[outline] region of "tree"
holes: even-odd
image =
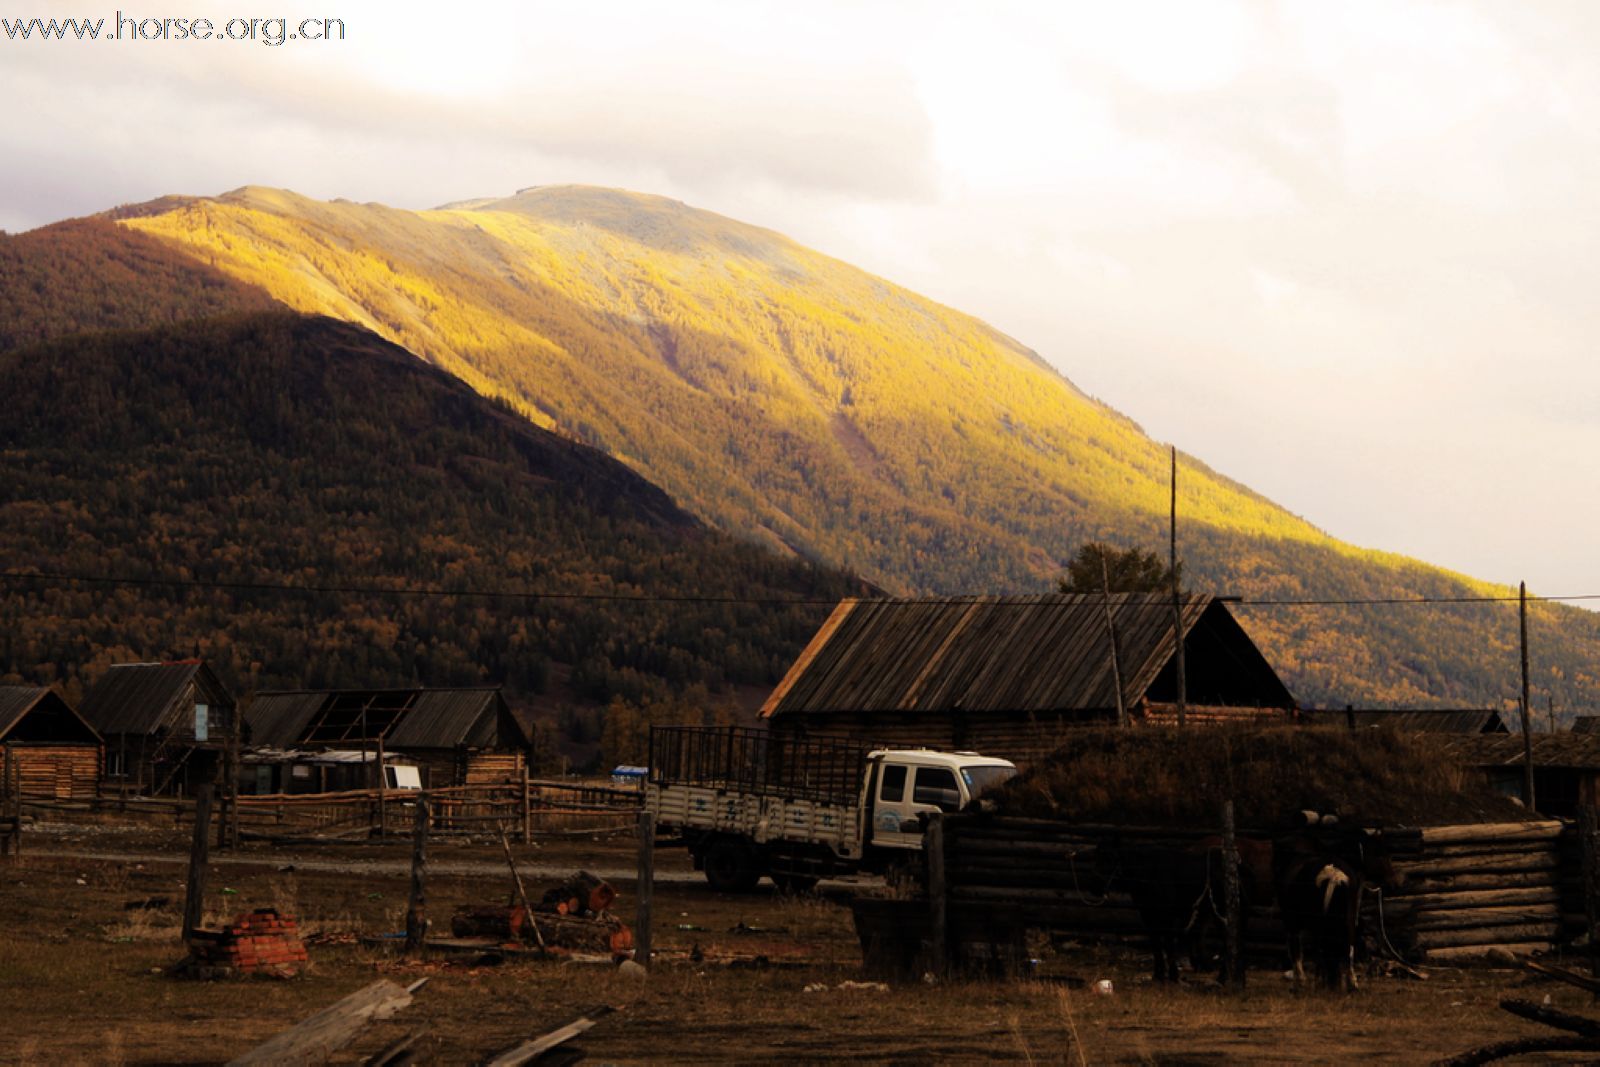
[[[1080,547],[1068,564],[1066,575],[1058,580],[1058,591],[1065,593],[1101,593],[1105,587],[1105,575],[1109,576],[1111,592],[1164,592],[1171,589],[1172,572],[1155,553],[1135,548],[1121,549],[1103,542],[1089,542]],[[1178,565],[1178,576],[1181,583],[1182,561]]]

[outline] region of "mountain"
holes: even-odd
[[[1166,538],[1167,452],[1129,419],[1080,391],[1030,349],[979,321],[767,231],[655,196],[563,185],[417,212],[249,187],[215,198],[171,198],[114,212],[120,222],[299,309],[360,323],[555,431],[605,450],[661,486],[687,509],[721,529],[795,555],[840,565],[896,593],[1012,592],[1047,589],[1077,546],[1091,538],[1158,548]],[[1501,603],[1416,606],[1240,607],[1247,626],[1304,701],[1407,705],[1499,703],[1517,690],[1516,608]],[[1508,591],[1402,557],[1348,545],[1185,455],[1179,499],[1186,570],[1195,586],[1257,600],[1501,596]],[[1537,685],[1563,707],[1595,703],[1600,617],[1541,604],[1531,614]]]
[[[146,578],[142,586],[8,580],[0,606],[0,677],[77,685],[109,662],[202,654],[239,688],[505,683],[516,701],[598,704],[619,696],[639,703],[690,690],[709,708],[734,686],[771,686],[835,599],[862,588],[842,575],[711,531],[637,474],[595,450],[546,431],[358,325],[282,311],[229,315],[150,329],[80,334],[0,353],[0,395],[9,399],[0,428],[0,553],[9,571]],[[424,587],[502,592],[538,590],[556,598],[397,597],[362,589]],[[685,598],[765,597],[816,601],[784,607],[714,601],[644,602],[627,599],[642,593]],[[261,582],[312,586],[306,593],[247,587]],[[599,594],[615,600],[560,600],[560,594]]]

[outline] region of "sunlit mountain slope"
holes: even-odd
[[[1046,588],[1076,546],[1092,537],[1157,546],[1165,536],[1167,452],[1125,417],[1080,392],[1026,347],[982,323],[773,233],[658,197],[586,187],[550,187],[418,213],[349,202],[320,203],[285,191],[247,188],[216,198],[172,198],[117,213],[127,227],[161,239],[298,309],[357,321],[516,407],[537,423],[610,452],[664,488],[689,510],[730,532],[852,569],[877,584],[904,593],[1013,591]],[[1514,618],[1506,606],[1240,609],[1302,698],[1364,702],[1496,702],[1515,690]],[[1467,595],[1490,588],[1401,557],[1353,548],[1185,457],[1180,499],[1185,553],[1195,585],[1252,598]],[[1541,609],[1535,623],[1558,704],[1592,700],[1600,621],[1583,613]]]

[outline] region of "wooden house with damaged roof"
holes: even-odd
[[[144,793],[185,793],[202,778],[213,778],[223,755],[235,740],[238,727],[237,703],[230,691],[202,660],[193,659],[173,662],[117,664],[107,669],[85,694],[78,708],[86,720],[99,732],[105,743],[104,774],[107,784],[122,790]]]
[[[424,788],[522,780],[532,739],[506,703],[499,687],[461,688],[407,688],[360,690],[296,690],[259,692],[246,712],[246,736],[251,749],[362,751],[375,761],[380,744],[385,756],[404,756],[419,768]]]
[[[772,731],[856,737],[871,743],[975,751],[1024,763],[1051,751],[1066,728],[1117,721],[1117,678],[1120,673],[1123,705],[1134,723],[1176,722],[1177,674],[1173,601],[1169,595],[1123,593],[1106,598],[1091,593],[944,599],[845,600],[839,604],[764,704],[761,713]],[[1291,718],[1295,704],[1291,693],[1220,599],[1190,593],[1179,601],[1186,682],[1186,721],[1197,724]]]
[[[42,687],[0,686],[0,791],[8,798],[16,792],[26,798],[55,799],[85,799],[97,796],[103,743],[94,728],[54,689]]]

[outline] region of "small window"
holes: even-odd
[[[954,773],[948,768],[921,767],[917,769],[912,802],[919,804],[937,806],[941,811],[952,812],[960,810],[962,800]]]
[[[207,704],[197,703],[194,707],[194,739],[198,742],[204,742],[208,740],[208,723],[209,709]]]
[[[904,765],[885,765],[882,772],[882,784],[880,792],[880,799],[885,802],[892,803],[897,803],[903,800],[907,769]]]
[[[121,751],[107,752],[107,773],[109,777],[124,777],[126,773],[126,766],[125,753]]]

